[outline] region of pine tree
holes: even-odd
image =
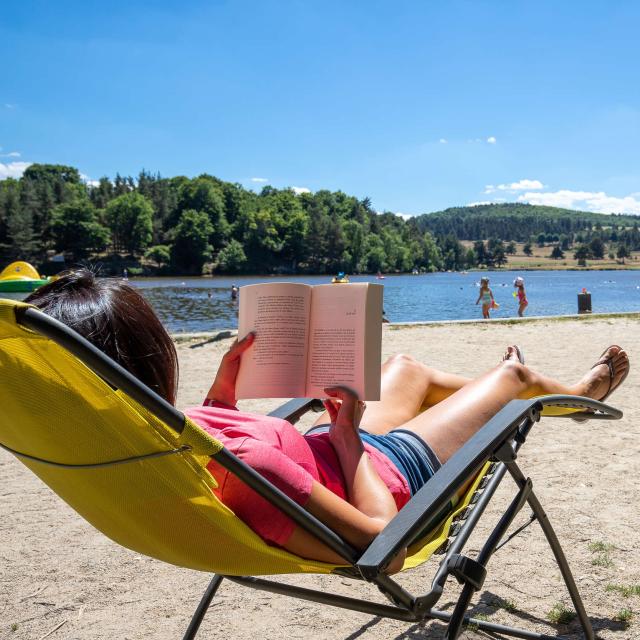
[[[10,210],[7,217],[7,233],[9,249],[9,254],[12,259],[19,259],[29,261],[33,258],[37,250],[38,243],[35,237],[33,229],[33,218],[31,212],[19,206]]]

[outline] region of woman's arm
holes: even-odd
[[[355,548],[364,551],[379,533],[383,530],[387,523],[382,519],[370,518],[322,485],[314,481],[310,496],[305,508]],[[292,534],[284,545],[285,549],[296,555],[307,558],[335,564],[348,564],[346,560],[320,542],[317,538],[297,525]],[[390,562],[387,568],[387,573],[395,573],[402,568],[406,555],[405,548]]]
[[[365,404],[358,401],[356,397],[350,390],[340,387],[324,389],[329,396],[325,404],[331,419],[329,437],[338,457],[345,481],[349,502],[360,511],[371,518],[379,520],[385,525],[397,514],[397,507],[389,489],[379,476],[366,452],[358,430]]]
[[[242,355],[253,343],[255,337],[255,333],[251,332],[240,341],[235,340],[228,351],[223,357],[214,381],[206,397],[207,400],[227,405],[235,408],[237,401],[235,390],[238,372]]]
[[[330,438],[338,457],[344,475],[349,501],[346,502],[315,481],[305,508],[356,548],[364,550],[383,529],[397,513],[397,507],[389,489],[379,476],[366,452],[358,431],[362,405],[350,391],[342,388],[326,389],[331,398],[325,403],[332,420]],[[317,541],[314,536],[297,527],[284,548],[298,555],[330,562],[345,562],[339,556]],[[406,549],[396,556],[388,568],[389,573],[400,570],[406,556]],[[343,401],[338,405],[334,397]]]

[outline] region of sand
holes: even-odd
[[[9,454],[0,450],[0,638],[79,638],[91,640],[181,637],[210,576],[177,568],[120,548],[91,527]],[[626,411],[621,421],[579,423],[568,420],[546,418],[535,427],[520,455],[521,468],[533,479],[535,489],[559,535],[598,636],[603,639],[640,638],[640,595],[625,596],[618,588],[640,585],[640,510],[637,493],[640,470],[640,402],[637,366],[610,402]],[[610,342],[625,345],[634,364],[640,357],[640,325],[638,317],[504,323],[451,324],[436,326],[384,327],[383,355],[405,352],[438,367],[473,377],[495,363],[509,342],[521,345],[531,366],[570,382],[578,379]],[[385,620],[247,589],[224,582],[197,637],[208,638],[413,638],[443,638],[441,623],[418,625]],[[558,603],[571,606],[539,527],[533,524],[492,558],[484,588],[474,599],[473,612],[498,623],[517,624],[552,635],[556,632],[546,619],[549,611]],[[198,403],[206,392],[222,354],[230,343],[229,339],[194,348],[187,342],[178,345],[182,374],[178,406]],[[379,597],[369,586],[337,577],[305,576],[291,579],[303,585],[358,596]],[[511,495],[512,485],[506,481],[467,547],[472,556]],[[435,565],[429,563],[402,576],[401,582],[418,594],[427,590]],[[248,410],[267,411],[279,402],[252,401],[242,404]],[[448,609],[459,588],[451,580],[440,603]],[[557,628],[571,638],[582,638],[576,623]],[[479,634],[467,629],[462,638],[476,638]],[[618,619],[635,614],[628,625]],[[525,509],[517,521],[524,522],[529,514]]]

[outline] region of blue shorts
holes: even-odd
[[[434,452],[422,438],[413,432],[405,429],[395,429],[383,435],[372,434],[360,429],[360,434],[363,442],[383,453],[392,462],[407,481],[412,497],[430,479],[441,466],[440,462]],[[329,425],[319,425],[307,432],[308,434],[329,431]]]

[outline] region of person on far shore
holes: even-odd
[[[480,290],[476,305],[482,301],[482,312],[483,318],[488,319],[490,318],[490,311],[494,303],[493,293],[489,287],[489,277],[482,277],[480,281]]]
[[[517,296],[519,304],[518,311],[518,316],[523,317],[525,309],[528,305],[528,301],[526,295],[524,284],[524,279],[519,276],[514,279],[513,284],[517,291],[514,292],[514,296]]]

